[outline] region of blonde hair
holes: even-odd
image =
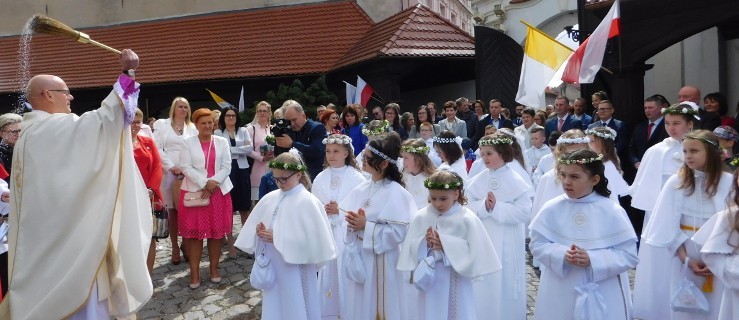
[[[171,104],[169,112],[169,119],[173,120],[174,110],[176,109],[176,103],[179,102],[183,102],[188,108],[188,113],[185,119],[185,125],[188,126],[192,123],[190,119],[192,115],[192,109],[187,99],[183,97],[178,97],[174,98]],[[174,120],[171,124],[174,129],[175,123],[174,125]]]
[[[459,187],[455,190],[459,190],[459,197],[455,200],[462,205],[466,205],[468,201],[464,194],[464,181],[458,174],[453,171],[447,170],[440,170],[433,173],[427,180],[428,181],[434,184],[452,184],[456,182],[460,183]]]
[[[272,117],[272,113],[271,106],[268,102],[264,101],[260,101],[255,107],[255,111],[253,119],[251,122],[252,125],[256,125],[258,121],[258,117],[257,116],[259,107],[266,106],[268,110],[270,121]]]
[[[585,133],[579,129],[570,129],[563,133],[560,137],[560,139],[573,139],[582,138],[586,137]],[[567,147],[572,144],[566,143],[557,143],[556,148],[555,146],[554,152],[555,158],[559,158],[563,156]],[[587,146],[582,148],[587,150]],[[583,143],[586,145],[588,143]]]
[[[293,154],[289,152],[284,152],[278,156],[273,161],[283,163],[287,164],[306,165],[302,158],[302,156],[298,156]],[[310,178],[307,171],[303,171],[305,172],[300,172],[301,176],[300,177],[300,183],[304,185],[306,189],[310,191],[312,186]],[[279,169],[281,170],[292,171],[296,172],[294,170],[284,169]],[[271,169],[272,173],[275,169]]]
[[[336,144],[345,148],[348,153],[344,163],[349,166],[352,167],[361,173],[363,171],[359,167],[356,161],[352,144],[351,143],[347,144]],[[324,168],[328,168],[330,166],[326,157],[324,155]],[[333,137],[346,136],[341,134],[333,134],[328,137]]]
[[[427,154],[422,154],[411,152],[406,152],[409,154],[415,159],[417,166],[419,166],[420,171],[427,175],[431,175],[436,171],[436,167],[431,160]],[[409,146],[419,148],[425,147],[427,146],[423,139],[408,139],[403,142],[401,146]],[[404,152],[401,148],[401,152]]]
[[[615,144],[614,140],[604,138],[595,134],[592,134],[588,136],[592,141],[598,144],[602,150],[600,150],[603,155],[603,163],[609,161],[613,162],[619,172],[621,172],[620,161],[616,151]],[[599,133],[610,134],[612,129],[605,127],[594,127],[596,128],[590,129]]]

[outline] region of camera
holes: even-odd
[[[290,125],[290,121],[287,120],[283,118],[276,118],[272,119],[272,126],[271,133],[276,137],[278,137],[284,135],[289,135],[289,133],[291,129]]]

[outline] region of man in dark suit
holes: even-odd
[[[669,106],[669,102],[661,95],[654,95],[644,100],[644,110],[647,120],[641,122],[636,126],[631,139],[629,147],[629,162],[634,169],[638,169],[642,158],[647,149],[662,141],[669,136],[665,128],[663,116],[660,110]]]
[[[282,104],[285,105],[284,118],[291,123],[291,129],[288,135],[284,135],[275,138],[277,146],[280,151],[287,151],[291,148],[295,148],[302,153],[307,169],[312,181],[323,169],[323,165],[325,158],[325,146],[322,141],[327,135],[325,127],[319,122],[308,119],[302,106],[297,102],[293,100],[289,100]],[[276,150],[275,154],[281,153]]]
[[[702,107],[700,107],[699,112],[700,122],[696,129],[702,129],[712,131],[717,127],[721,125],[721,121],[720,116],[716,113],[708,112]],[[701,94],[700,89],[694,86],[689,85],[681,88],[678,93],[679,102],[692,102],[699,106],[701,106]]]
[[[549,119],[545,122],[545,132],[548,140],[551,133],[555,131],[564,132],[571,129],[581,129],[582,131],[583,126],[581,121],[573,118],[568,112],[569,110],[569,99],[564,96],[558,96],[555,100],[554,111],[556,116]]]
[[[613,103],[609,100],[603,100],[598,104],[597,113],[599,120],[588,125],[588,129],[599,127],[606,126],[616,131],[617,135],[615,141],[615,145],[620,159],[626,159],[626,153],[629,140],[628,134],[625,123],[612,117],[615,110]]]
[[[586,113],[585,114],[585,109],[586,103],[585,99],[579,97],[574,100],[573,105],[573,113],[572,118],[580,120],[583,126],[583,130],[587,129],[587,127],[592,121],[592,117]]]
[[[511,120],[507,119],[500,114],[503,108],[502,102],[497,99],[492,99],[489,103],[489,114],[484,117],[479,121],[477,122],[477,126],[473,140],[473,144],[474,148],[477,148],[479,140],[484,136],[485,128],[488,125],[492,125],[496,127],[496,129],[505,128],[514,129],[514,126]]]
[[[478,121],[478,118],[475,112],[469,108],[470,103],[468,99],[464,97],[460,97],[455,101],[457,108],[457,117],[465,122],[466,126],[467,137],[474,137],[476,133],[476,129]]]

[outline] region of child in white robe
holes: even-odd
[[[596,127],[585,131],[590,141],[589,144],[590,149],[604,157],[602,161],[605,167],[605,176],[608,181],[607,187],[611,192],[610,198],[618,203],[619,197],[628,194],[628,184],[623,178],[619,160],[615,146],[616,131],[609,127]]]
[[[726,209],[726,200],[733,182],[730,174],[722,172],[722,160],[717,137],[711,131],[698,130],[687,134],[682,144],[685,156],[685,163],[676,174],[670,177],[657,198],[652,216],[643,233],[639,253],[640,263],[636,270],[634,297],[635,317],[647,319],[717,319],[723,287],[720,282],[713,280],[709,270],[701,259],[699,245],[690,239],[701,226],[717,212]],[[710,305],[709,314],[701,314],[671,311],[669,294],[677,289],[678,282],[684,278],[680,271],[682,263],[688,263],[687,278],[695,283],[703,292]]]
[[[472,284],[473,278],[499,271],[501,267],[497,254],[480,219],[471,211],[463,206],[465,202],[463,180],[454,172],[443,170],[432,174],[423,184],[429,189],[429,205],[418,211],[411,222],[408,233],[401,247],[401,254],[398,265],[399,270],[414,271],[420,263],[428,263],[427,256],[433,256],[433,269],[434,279],[429,286],[418,290],[419,302],[411,306],[411,313],[424,320],[463,319],[478,320],[475,309]]]
[[[420,137],[425,143],[429,147],[429,151],[428,156],[431,160],[435,167],[437,167],[442,164],[442,160],[436,152],[433,147],[435,132],[434,124],[428,122],[424,122],[419,126],[421,131],[420,132]]]
[[[468,207],[480,218],[503,264],[502,271],[480,277],[473,282],[473,287],[478,319],[509,319],[513,320],[526,318],[525,227],[530,218],[531,210],[530,188],[523,179],[510,168],[509,163],[514,161],[512,148],[513,138],[502,133],[497,133],[480,139],[479,144],[482,158],[488,170],[480,173],[471,179],[465,193],[469,201]]]
[[[321,201],[330,221],[335,243],[339,256],[319,270],[318,277],[322,315],[322,319],[337,319],[341,318],[340,307],[341,295],[339,282],[343,280],[339,276],[341,256],[344,246],[343,238],[346,231],[345,218],[337,206],[352,189],[366,180],[361,173],[355,160],[351,138],[342,134],[335,134],[323,139],[323,143],[326,145],[325,168],[313,181],[311,193]]]
[[[468,173],[466,163],[460,143],[457,141],[457,137],[452,131],[444,131],[434,138],[434,144],[433,146],[436,152],[442,160],[442,164],[437,168],[440,170],[450,170],[455,172],[466,181],[468,178]]]
[[[403,177],[408,191],[413,197],[417,208],[424,208],[428,203],[428,190],[424,185],[424,181],[437,170],[428,155],[430,149],[422,139],[409,139],[404,141],[401,150],[401,155],[404,163],[403,172]]]
[[[581,149],[561,157],[557,166],[565,194],[547,202],[531,223],[530,231],[531,241],[529,245],[534,258],[540,262],[541,275],[534,313],[535,319],[596,319],[600,320],[633,319],[629,289],[629,280],[627,271],[635,267],[638,261],[636,253],[636,236],[623,208],[608,198],[610,194],[604,176],[604,167],[601,161],[602,157],[591,150]],[[585,297],[580,291],[589,293],[591,300],[598,294],[602,299],[603,313],[582,318],[582,310],[577,309],[577,300]]]
[[[524,155],[527,160],[529,167],[526,168],[529,175],[532,179],[534,172],[537,168],[541,159],[545,156],[552,153],[551,149],[545,143],[546,138],[544,129],[540,127],[531,129],[530,137],[531,135],[531,147],[524,151]]]
[[[270,262],[265,264],[275,272],[274,284],[263,290],[262,320],[298,319],[321,320],[318,283],[316,275],[319,265],[337,257],[337,252],[328,218],[324,209],[324,204],[309,192],[310,180],[306,172],[307,168],[295,149],[280,155],[268,164],[280,189],[269,193],[259,201],[250,214],[240,233],[235,246],[248,253],[269,258]]]
[[[693,237],[694,241],[702,246],[701,253],[703,260],[715,277],[719,279],[724,286],[724,290],[717,320],[730,320],[739,319],[739,250],[736,250],[739,246],[739,199],[737,191],[739,184],[739,171],[734,171],[732,189],[730,196],[730,207],[710,218]]]
[[[399,253],[400,243],[404,240],[408,225],[413,215],[417,210],[413,199],[404,187],[401,173],[396,166],[396,160],[400,155],[401,142],[397,133],[387,133],[382,139],[371,140],[363,152],[363,170],[371,174],[371,180],[365,181],[349,193],[339,205],[346,213],[348,227],[345,250],[359,247],[361,260],[361,269],[365,275],[363,281],[356,281],[351,278],[343,281],[342,314],[344,319],[370,320],[378,318],[392,320],[408,319],[407,293],[403,273],[396,269]],[[342,263],[342,276],[346,275],[352,266]]]

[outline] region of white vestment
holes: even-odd
[[[533,173],[536,168],[538,168],[539,163],[542,158],[547,155],[552,153],[551,149],[548,145],[544,144],[541,148],[536,148],[534,145],[524,151],[524,156],[527,160],[530,167],[527,168],[527,171],[530,177],[533,177]]]
[[[396,269],[401,243],[405,237],[408,224],[417,210],[411,195],[398,183],[386,179],[378,181],[365,181],[347,195],[339,206],[346,210],[357,212],[360,208],[364,209],[367,221],[364,230],[349,232],[348,240],[361,247],[361,258],[367,279],[361,284],[345,278],[342,284],[344,286],[343,309],[343,319],[370,320],[376,319],[401,320],[409,319],[407,299],[411,287],[408,283],[409,275]]]
[[[588,196],[577,199],[570,199],[565,194],[547,202],[531,223],[531,237],[530,248],[535,260],[540,262],[541,275],[534,314],[536,319],[575,319],[575,302],[577,297],[576,286],[592,282],[597,284],[597,292],[602,296],[606,309],[606,316],[603,320],[632,319],[628,271],[637,265],[636,244],[637,238],[624,210],[616,203],[592,191]],[[587,251],[591,265],[587,268],[572,265],[565,261],[565,254],[573,244]]]
[[[628,194],[628,190],[629,186],[625,180],[612,161],[607,161],[603,163],[605,168],[605,176],[608,180],[607,188],[611,191],[610,198],[618,203],[619,201],[619,196],[624,196]]]
[[[429,205],[417,212],[410,225],[406,238],[401,246],[401,253],[398,265],[398,270],[413,271],[421,262],[418,255],[425,257],[428,252],[425,236],[427,229],[431,227],[438,232],[444,251],[436,250],[433,254],[437,257],[434,270],[435,280],[429,291],[423,292],[416,290],[419,296],[418,305],[412,306],[410,312],[416,314],[418,319],[432,320],[437,319],[477,319],[474,303],[472,284],[473,278],[499,271],[501,266],[498,256],[481,221],[473,212],[457,203],[443,215]]]
[[[723,172],[716,193],[712,198],[703,192],[705,184],[704,173],[694,170],[695,182],[695,191],[689,196],[684,189],[678,189],[681,180],[677,174],[669,178],[658,197],[650,220],[643,230],[639,253],[640,263],[637,267],[634,288],[634,310],[636,318],[653,319],[716,319],[723,288],[719,281],[713,281],[713,292],[703,292],[710,304],[710,314],[706,315],[681,312],[673,312],[670,308],[670,300],[668,288],[676,289],[679,280],[683,278],[680,271],[681,264],[676,252],[680,246],[684,245],[689,259],[700,260],[700,248],[690,238],[700,226],[718,211],[724,210],[726,206],[725,200],[733,181],[731,174]],[[692,280],[700,290],[707,278],[688,272],[688,279]]]
[[[425,141],[426,145],[429,147],[429,151],[428,155],[431,160],[436,167],[440,166],[442,163],[442,161],[435,149],[433,145],[434,141],[433,137]]]
[[[450,165],[446,162],[443,162],[438,168],[438,170],[447,170],[452,171],[458,174],[463,180],[463,181],[467,181],[468,175],[466,164],[466,160],[462,157]]]
[[[407,172],[404,172],[403,175],[406,188],[413,198],[417,208],[423,208],[428,205],[428,199],[429,193],[428,189],[424,185],[424,181],[430,176],[422,172],[416,175],[415,176]]]
[[[526,171],[526,170],[519,162],[514,159],[513,161],[507,163],[506,165],[522,178],[531,189],[530,197],[534,197],[534,193],[533,184],[530,176]],[[469,172],[470,179],[480,173],[489,170],[485,166],[483,159],[480,157],[473,162]]]
[[[336,258],[337,253],[329,222],[322,203],[306,189],[301,183],[288,191],[275,190],[264,196],[253,209],[242,229],[234,245],[240,249],[249,253],[254,253],[263,241],[256,236],[256,227],[260,222],[273,231],[273,243],[265,243],[264,254],[271,259],[270,265],[275,271],[275,284],[269,289],[263,291],[263,299],[261,319],[267,320],[292,319],[307,319],[316,320],[322,318],[316,274],[317,265]]]
[[[540,178],[547,172],[555,167],[556,161],[553,153],[549,153],[551,154],[544,155],[539,161],[538,165],[531,176],[535,189],[539,182]]]
[[[734,225],[736,212],[736,206],[712,216],[707,223],[703,225],[693,238],[695,242],[702,245],[701,251],[703,260],[715,276],[724,285],[724,290],[718,315],[718,320],[732,320],[739,319],[739,250],[736,249],[739,244],[739,232],[737,232]]]
[[[81,115],[58,113],[52,114],[38,110],[25,114],[21,135],[15,147],[11,186],[11,204],[9,242],[9,290],[0,309],[0,319],[58,319],[68,317],[90,304],[97,306],[99,301],[114,316],[125,316],[135,312],[149,300],[154,290],[145,264],[152,233],[151,210],[148,193],[134,160],[130,128],[125,122],[129,115],[120,106],[125,103],[127,111],[139,94],[131,78],[122,75],[100,108]],[[88,299],[97,289],[98,302]]]
[[[346,230],[345,213],[340,210],[338,214],[328,215],[338,254],[337,258],[333,260],[320,269],[318,275],[318,286],[320,290],[320,298],[322,319],[340,319],[340,300],[343,295],[341,295],[339,282],[343,281],[340,277],[341,256],[344,246],[344,237]],[[324,206],[333,200],[338,205],[351,190],[366,180],[364,176],[357,170],[349,165],[338,168],[329,167],[317,175],[312,184],[311,193],[319,199]]]
[[[683,157],[681,141],[668,137],[661,142],[651,147],[645,152],[634,180],[629,189],[629,193],[632,198],[631,206],[638,209],[645,211],[643,226],[646,227],[656,203],[656,196],[671,176],[676,173],[683,164]]]
[[[498,272],[479,277],[473,281],[473,285],[478,319],[526,319],[525,226],[531,215],[530,188],[523,179],[511,169],[508,164],[496,170],[489,169],[472,178],[465,189],[465,193],[468,199],[468,206],[481,220],[503,264],[503,269]],[[495,207],[489,211],[485,208],[485,200],[489,191],[494,193],[496,200]]]

